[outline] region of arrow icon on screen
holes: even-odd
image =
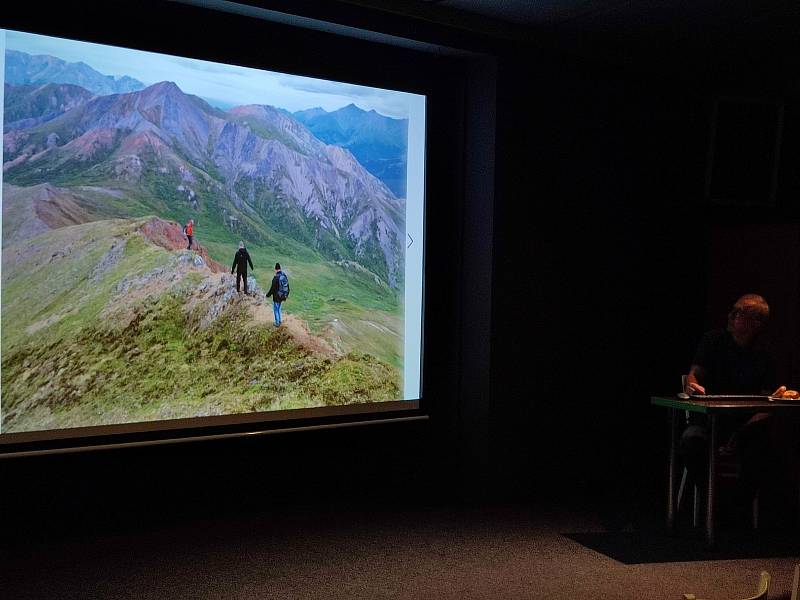
[[[414,241],[412,237],[407,232],[407,235],[410,241],[408,244],[407,248],[408,248],[412,245]]]

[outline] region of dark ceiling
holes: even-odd
[[[491,38],[528,43],[614,63],[636,67],[648,66],[680,69],[702,70],[728,60],[751,56],[774,57],[797,65],[800,55],[800,1],[744,0],[345,0],[341,3],[385,11],[466,30]]]

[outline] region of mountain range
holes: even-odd
[[[5,55],[5,83],[13,85],[38,85],[48,83],[75,84],[97,95],[105,95],[117,93],[124,93],[143,89],[145,85],[141,82],[128,76],[116,77],[102,74],[83,62],[68,62],[50,55],[33,55],[23,52],[7,49]]]
[[[3,143],[5,181],[16,186],[50,185],[71,191],[72,198],[101,217],[158,214],[173,218],[200,213],[256,242],[264,242],[278,234],[310,248],[331,260],[354,260],[397,289],[402,278],[404,257],[404,205],[381,180],[370,173],[348,149],[325,143],[297,119],[280,109],[261,105],[241,106],[224,112],[185,92],[172,82],[161,82],[140,90],[102,95],[65,86],[32,86],[20,73],[22,65],[51,65],[56,73],[67,63],[51,57],[34,57],[38,62],[24,61],[13,51],[7,51],[6,69],[12,80],[25,84],[5,89],[17,110],[6,115]],[[107,205],[89,197],[89,190],[106,194]],[[132,79],[105,80],[131,86]]]
[[[406,198],[407,138],[408,120],[391,118],[381,115],[374,110],[364,111],[352,103],[336,111],[328,112],[321,108],[314,108],[293,113],[294,117],[303,124],[318,138],[328,144],[333,144],[348,149],[368,171],[383,181],[397,197]]]

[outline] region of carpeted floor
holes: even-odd
[[[565,536],[586,547],[625,564],[635,564],[671,562],[737,560],[777,558],[794,558],[800,556],[800,539],[793,532],[725,530],[718,534],[715,547],[711,549],[706,547],[702,529],[692,532],[681,532],[677,535],[670,535],[659,529],[634,531],[611,531],[570,533]]]
[[[403,598],[408,599],[524,598],[569,599],[679,599],[689,591],[709,600],[743,598],[753,594],[761,569],[773,575],[770,599],[789,599],[793,568],[800,558],[791,548],[794,535],[784,536],[780,553],[767,543],[759,553],[757,543],[744,553],[730,545],[704,558],[695,539],[671,539],[667,546],[657,531],[607,532],[595,517],[568,511],[515,506],[362,509],[345,507],[275,508],[219,518],[193,518],[177,524],[153,525],[130,523],[100,532],[71,533],[49,541],[46,536],[18,540],[3,550],[0,597],[14,600],[37,599],[260,599],[264,598],[355,599]],[[723,535],[720,542],[739,543]]]

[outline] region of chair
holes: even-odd
[[[720,453],[718,449],[716,468],[717,484],[722,480],[737,480],[740,476],[740,467],[738,461],[733,457],[729,455]],[[693,484],[693,527],[699,526],[700,506],[700,496],[698,484]],[[757,492],[752,501],[752,523],[753,529],[758,529],[759,525],[760,506],[759,501],[759,493]],[[685,495],[688,478],[688,470],[684,468],[677,499],[677,511],[679,511]]]
[[[744,600],[762,600],[767,598],[771,578],[768,572],[762,570],[760,577],[756,595],[743,599]],[[700,600],[693,594],[687,593],[689,594],[683,594],[683,600]],[[799,565],[795,572],[795,584],[797,581]],[[791,600],[795,600],[794,596]]]

